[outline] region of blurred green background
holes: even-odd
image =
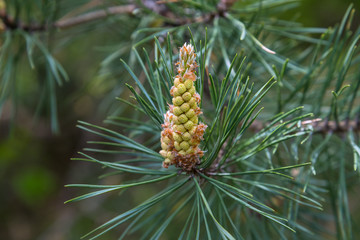
[[[70,34],[66,30],[56,34],[58,41],[66,43],[66,51],[55,51],[55,56],[62,64],[68,73],[70,80],[56,89],[58,98],[58,117],[61,131],[57,134],[52,133],[49,119],[41,112],[35,116],[26,106],[32,106],[38,93],[37,88],[33,86],[33,79],[42,77],[35,75],[25,61],[18,70],[17,77],[21,83],[18,92],[21,103],[14,122],[10,109],[13,102],[8,102],[3,111],[3,115],[0,121],[0,195],[0,239],[11,239],[18,240],[37,239],[44,240],[77,239],[112,216],[114,209],[118,212],[147,194],[151,189],[141,188],[137,191],[127,192],[127,202],[120,202],[116,195],[106,198],[102,196],[85,201],[64,205],[64,201],[80,194],[82,190],[65,188],[64,185],[70,183],[98,183],[104,180],[98,179],[102,172],[99,166],[83,162],[70,161],[70,158],[76,156],[76,152],[82,149],[93,136],[76,128],[76,120],[82,120],[97,124],[101,124],[106,115],[116,103],[114,97],[121,94],[121,89],[111,89],[114,81],[123,81],[118,77],[105,76],[101,72],[100,64],[108,54],[104,46],[116,44],[116,40],[120,41],[123,36],[122,31],[131,31],[132,24],[128,23],[126,27],[118,28],[104,28],[89,26],[91,30],[83,34],[74,31],[75,38],[69,40],[65,37]],[[340,22],[342,17],[351,1],[345,0],[302,0],[300,8],[281,15],[280,18],[300,21],[304,26],[323,27],[328,27]],[[359,24],[360,3],[356,0],[355,7],[358,11],[355,15],[354,25]],[[107,185],[120,180],[115,176],[106,180]],[[108,239],[117,239],[116,231],[107,235]],[[111,100],[101,101],[106,97]]]

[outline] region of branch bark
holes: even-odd
[[[129,5],[114,6],[103,9],[90,12],[73,17],[68,17],[59,20],[51,24],[23,24],[20,20],[14,19],[7,14],[5,10],[0,10],[0,18],[3,22],[6,27],[10,29],[21,29],[28,32],[45,31],[52,27],[60,29],[65,29],[69,28],[93,21],[107,17],[113,15],[128,14],[132,14],[138,6],[134,4],[127,4]],[[178,26],[191,23],[202,22],[209,22],[217,16],[224,16],[224,14],[237,0],[221,0],[219,3],[215,12],[209,13],[199,17],[193,18],[177,19],[176,15],[169,11],[169,9],[163,4],[167,1],[158,1],[156,2],[143,0],[144,7],[166,17],[170,20],[163,19],[166,24]]]
[[[341,121],[338,123],[335,121],[331,121],[323,120],[318,118],[313,120],[303,121],[302,124],[303,127],[310,126],[314,127],[313,128],[314,133],[320,133],[324,134],[330,132],[341,134],[342,133],[348,132],[350,129],[355,132],[360,132],[360,124],[359,120],[345,121]],[[258,120],[255,120],[251,125],[250,127],[249,127],[251,131],[257,132],[266,127],[266,123],[263,122]]]
[[[42,24],[44,25],[36,24],[25,24],[18,20],[14,19],[5,12],[4,10],[0,11],[0,18],[6,27],[10,29],[21,29],[28,32],[47,31],[50,27],[54,27],[60,29],[65,29],[69,28],[85,23],[89,22],[108,17],[108,16],[122,14],[131,14],[136,9],[136,5],[132,4],[127,5],[109,7],[105,9],[98,10],[77,16],[59,20],[50,25]]]
[[[137,7],[133,4],[128,4],[130,5],[118,6],[110,7],[106,9],[98,10],[80,15],[75,17],[70,18],[57,21],[53,24],[53,26],[60,29],[64,29],[79,25],[85,23],[103,18],[113,15],[122,14],[132,14],[132,13],[136,8]]]

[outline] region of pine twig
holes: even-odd
[[[122,14],[131,14],[136,8],[137,7],[133,4],[129,4],[129,5],[120,6],[116,6],[110,7],[106,9],[98,10],[80,15],[78,16],[56,21],[53,25],[57,28],[62,29],[64,29],[79,25],[85,23],[103,18],[113,15]]]
[[[118,6],[109,7],[105,9],[98,10],[73,17],[59,20],[50,25],[44,24],[26,24],[18,20],[14,19],[10,16],[4,10],[0,11],[0,18],[3,22],[6,27],[13,30],[16,29],[21,29],[27,32],[33,32],[44,31],[48,30],[50,26],[60,29],[65,29],[73,27],[81,24],[108,17],[108,16],[122,14],[130,14],[137,8],[133,3],[128,5]]]
[[[18,20],[13,19],[11,16],[7,15],[6,11],[5,10],[1,10],[0,13],[0,18],[2,21],[2,22],[6,27],[6,28],[14,30],[17,29],[21,29],[27,32],[40,31],[44,31],[46,30],[46,26],[44,25],[35,24],[27,25]]]
[[[134,4],[129,4],[127,5],[115,6],[109,7],[105,9],[97,10],[76,16],[58,20],[51,24],[26,24],[18,20],[13,18],[7,14],[5,10],[0,10],[0,18],[3,22],[6,27],[10,29],[21,29],[28,32],[32,32],[45,31],[52,27],[60,29],[66,29],[96,20],[104,18],[113,15],[128,14],[132,14],[135,9],[139,7]],[[202,16],[196,18],[182,19],[181,20],[177,19],[175,15],[170,13],[167,8],[162,8],[151,6],[144,1],[146,7],[156,12],[169,18],[176,18],[169,21],[164,20],[166,24],[174,25],[178,26],[186,24],[202,22],[209,22],[217,16],[223,16],[228,10],[237,0],[223,0],[219,2],[216,12],[209,13]],[[158,5],[166,3],[168,1],[159,1],[155,3]]]
[[[330,132],[339,134],[344,133],[350,130],[350,129],[355,132],[360,132],[360,122],[356,120],[348,121],[342,121],[337,124],[336,121],[332,121],[324,120],[317,118],[319,119],[307,120],[309,121],[304,121],[300,124],[304,127],[308,126],[312,126],[313,128],[313,132],[316,133],[322,133],[322,134]],[[267,124],[259,120],[255,120],[250,127],[251,131],[257,132],[264,128]]]

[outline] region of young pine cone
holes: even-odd
[[[197,65],[195,60],[196,56],[192,44],[186,44],[180,49],[178,67],[178,74],[175,78],[173,87],[171,88],[170,93],[173,97],[172,101],[173,105],[169,105],[169,109],[164,116],[163,130],[161,133],[161,145],[162,149],[160,153],[165,159],[162,166],[166,168],[173,164],[177,167],[181,168],[185,171],[192,171],[195,166],[200,163],[200,159],[203,155],[203,151],[200,150],[199,145],[203,137],[204,132],[207,126],[202,123],[198,123],[198,115],[202,113],[198,105],[201,100],[200,95],[196,92],[194,84],[196,80],[195,69]]]

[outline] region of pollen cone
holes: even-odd
[[[200,142],[203,138],[204,131],[208,127],[204,124],[198,122],[198,115],[202,113],[198,106],[201,100],[200,95],[196,92],[194,84],[196,80],[195,69],[197,66],[195,53],[192,44],[185,44],[180,48],[178,67],[177,66],[178,74],[174,80],[174,84],[170,91],[173,105],[169,105],[169,109],[164,116],[163,130],[161,133],[161,149],[160,153],[165,159],[163,162],[163,167],[167,168],[168,166],[173,164],[177,167],[181,168],[185,171],[192,171],[196,165],[200,163],[200,159],[203,155],[203,151],[199,147]]]

